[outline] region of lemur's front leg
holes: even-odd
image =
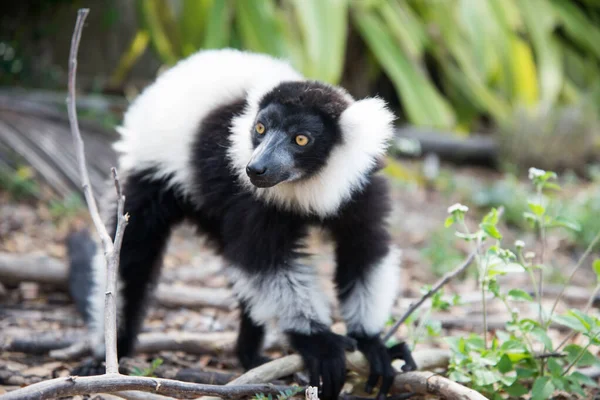
[[[356,340],[358,348],[365,356],[370,364],[370,373],[365,390],[370,393],[381,377],[380,397],[387,394],[393,382],[395,372],[391,364],[392,358],[403,358],[405,362],[403,370],[415,370],[416,366],[408,348],[403,344],[392,349],[387,349],[380,336],[389,315],[397,294],[399,274],[399,253],[390,242],[390,236],[387,230],[386,221],[390,208],[387,185],[384,180],[378,177],[374,177],[361,194],[356,196],[331,223],[330,228],[336,244],[336,256],[337,266],[335,278],[337,286],[341,312],[346,322],[348,335]]]
[[[330,329],[331,322],[330,305],[326,295],[320,286],[314,268],[302,263],[301,243],[308,233],[305,219],[273,208],[263,208],[249,212],[242,203],[239,209],[233,208],[229,214],[237,217],[224,220],[222,234],[228,239],[222,253],[229,263],[227,269],[233,292],[245,306],[248,318],[246,328],[266,324],[274,320],[278,323],[280,330],[286,333],[292,346],[303,358],[306,368],[309,372],[311,385],[320,386],[322,390],[321,399],[337,399],[346,377],[345,350],[355,348],[355,341],[345,336],[333,334]],[[250,359],[257,359],[257,343],[242,339],[238,341],[238,354],[251,355]]]

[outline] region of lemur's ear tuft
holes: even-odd
[[[394,130],[393,123],[395,119],[394,115],[388,108],[384,100],[377,98],[366,98],[353,103],[341,114],[340,123],[344,140],[354,142],[360,145],[364,151],[375,156],[379,156],[385,154],[389,145],[389,140],[394,136]]]

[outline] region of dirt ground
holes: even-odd
[[[425,249],[432,250],[430,236],[442,228],[448,207],[458,199],[418,185],[393,184],[394,211],[391,221],[394,240],[403,252],[401,292],[394,310],[395,316],[400,315],[414,299],[421,295],[420,288],[426,284],[432,284],[439,278],[433,271]],[[82,336],[85,331],[83,322],[66,291],[59,288],[23,281],[20,285],[0,285],[0,344],[5,350],[14,338],[53,338],[57,340]],[[59,218],[55,218],[47,205],[11,200],[9,194],[0,192],[0,251],[16,254],[44,254],[65,261],[66,250],[63,241],[71,228],[84,225],[91,227],[85,211]],[[161,282],[176,286],[204,288],[227,288],[227,283],[221,271],[221,260],[196,237],[191,227],[183,226],[174,231],[165,260]],[[187,354],[181,351],[161,351],[157,353],[141,354],[123,363],[130,373],[147,366],[156,358],[163,363],[151,373],[156,376],[184,379],[188,372],[188,380],[199,380],[192,373],[199,370],[216,372],[212,379],[222,383],[243,372],[231,351],[208,351],[204,354]],[[168,307],[152,304],[143,326],[143,332],[198,333],[221,333],[228,339],[237,328],[237,311],[212,308]],[[481,303],[478,296],[475,276],[472,269],[462,280],[452,282],[444,289],[447,296],[460,292],[466,304],[430,316],[442,322],[441,337],[422,340],[416,345],[417,349],[445,346],[441,338],[481,330]],[[0,392],[25,384],[64,375],[81,360],[65,362],[53,359],[47,353],[31,354],[4,350],[0,355]],[[323,286],[333,300],[333,287],[330,279],[334,266],[330,247],[317,231],[308,244],[314,255],[314,263],[323,279]],[[591,292],[595,277],[589,269],[580,271],[568,293],[581,294],[567,297],[567,302],[559,307],[581,307],[583,295]],[[548,238],[548,258],[567,272],[574,264],[573,252],[564,246],[560,235]],[[497,178],[493,173],[467,168],[454,170],[454,174],[462,179],[482,181]],[[489,308],[491,326],[501,326],[507,317],[499,303],[491,302]],[[535,240],[530,233],[524,234],[502,226],[508,244],[519,238],[531,243]],[[527,276],[518,274],[503,279],[511,287],[525,288],[528,284]],[[413,329],[402,327],[396,336],[409,338]],[[456,246],[463,256],[469,252],[467,245],[457,240]],[[565,333],[553,330],[550,337],[558,341]],[[268,354],[274,358],[283,354],[285,350],[275,349]],[[361,382],[349,380],[347,390]],[[549,295],[544,301],[550,305],[555,297]],[[299,384],[304,377],[300,374],[294,377]],[[418,164],[411,164],[411,168],[418,168]],[[547,288],[552,293],[553,284]]]

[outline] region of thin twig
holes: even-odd
[[[408,317],[426,301],[430,297],[442,288],[446,284],[455,277],[463,272],[472,262],[477,254],[475,250],[470,253],[465,261],[458,267],[454,270],[447,273],[426,293],[416,302],[410,305],[408,309],[396,322],[385,335],[383,338],[384,342],[388,341],[395,333],[402,323],[404,323]]]
[[[226,386],[189,383],[167,379],[111,374],[97,376],[83,377],[66,377],[49,380],[30,385],[24,388],[13,391],[3,395],[2,400],[18,400],[58,398],[93,393],[111,393],[129,390],[137,390],[183,398],[206,395],[230,398],[250,397],[258,393],[275,394],[290,388],[265,384]]]
[[[593,249],[600,239],[600,230],[594,238],[590,243],[580,258],[575,266],[572,270],[567,280],[563,285],[551,309],[548,319],[548,324],[551,319],[556,308],[564,293],[564,292],[578,270],[583,264],[583,262],[589,255]],[[593,302],[594,294],[589,301]]]
[[[106,373],[111,374],[118,374],[118,363],[116,343],[116,276],[118,268],[120,247],[122,242],[124,230],[127,222],[127,216],[123,215],[125,198],[122,193],[116,169],[112,168],[112,173],[118,197],[118,211],[115,238],[114,244],[102,220],[92,190],[86,164],[84,144],[79,129],[76,112],[76,83],[77,55],[84,22],[90,9],[79,9],[72,40],[69,61],[68,90],[67,104],[70,124],[76,149],[76,153],[82,182],[82,186],[90,214],[103,245],[107,268],[107,273],[104,316],[105,324]]]
[[[597,297],[600,292],[600,284],[596,286],[596,287],[583,310],[583,314],[587,314],[592,306],[596,297]],[[555,351],[558,351],[570,340],[575,336],[576,336],[578,332],[573,330],[563,339],[563,340],[558,346]]]

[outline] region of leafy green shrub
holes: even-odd
[[[600,260],[595,260],[594,267],[599,282],[585,310],[571,310],[561,315],[555,315],[555,309],[563,293],[559,293],[551,310],[544,309],[541,302],[544,265],[543,251],[539,256],[525,251],[525,244],[518,240],[511,251],[502,247],[502,235],[498,228],[499,212],[494,208],[482,219],[477,231],[471,233],[464,218],[469,209],[465,206],[458,204],[450,207],[446,226],[458,226],[457,236],[473,244],[482,297],[484,336],[473,334],[466,337],[447,338],[452,354],[448,377],[458,382],[464,383],[492,399],[500,399],[530,395],[532,400],[548,399],[557,389],[584,396],[583,386],[598,387],[595,382],[573,368],[600,364],[600,359],[588,350],[590,346],[600,344],[600,318],[587,314],[592,300],[600,291]],[[561,189],[553,181],[556,177],[555,173],[532,168],[529,175],[535,189],[534,196],[527,203],[528,210],[523,215],[526,221],[537,230],[544,248],[547,229],[564,228],[577,231],[580,227],[564,218],[548,214],[548,199],[545,195],[545,191]],[[486,299],[489,292],[504,305],[511,316],[504,329],[490,334],[487,329]],[[535,292],[535,299],[521,289],[505,290],[498,282],[498,276],[524,271],[528,273]],[[574,332],[560,344],[554,344],[547,333],[552,322],[566,326]],[[537,312],[537,319],[523,317],[513,303],[526,303]],[[600,230],[571,273],[565,287],[591,251],[593,244],[600,240]],[[581,334],[585,339],[585,344],[581,346],[574,344],[565,345],[574,334]]]

